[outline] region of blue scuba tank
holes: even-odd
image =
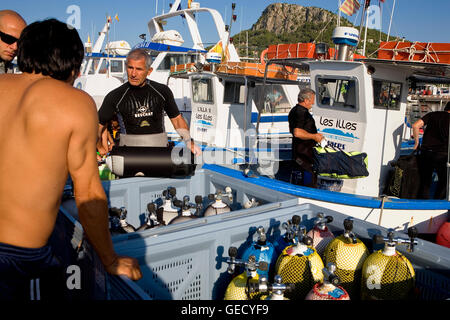
[[[288,246],[295,244],[297,240],[296,236],[298,232],[301,220],[301,216],[295,215],[291,219],[286,222],[282,223],[282,228],[286,230],[284,235],[280,235],[273,243],[275,250],[276,255],[279,256],[284,249]]]
[[[415,278],[415,272],[409,260],[402,254],[396,250],[396,245],[405,243],[408,247],[408,251],[414,251],[414,246],[418,244],[415,239],[418,233],[415,227],[408,228],[409,239],[394,238],[394,234],[391,230],[386,238],[376,234],[373,238],[374,243],[379,244],[385,243],[384,249],[373,252],[365,261],[362,270],[361,297],[364,300],[404,300],[414,298]]]
[[[257,228],[258,237],[257,241],[253,241],[251,245],[246,249],[242,255],[242,260],[247,261],[250,256],[255,256],[257,262],[265,261],[268,265],[268,269],[264,271],[258,269],[257,273],[261,276],[268,277],[269,275],[269,271],[273,268],[276,261],[277,256],[275,254],[275,250],[273,244],[267,240],[267,235],[266,237],[265,229],[261,226]]]
[[[249,289],[252,283],[258,283],[259,277],[257,271],[258,269],[267,270],[267,263],[263,261],[261,262],[256,262],[255,256],[250,256],[248,261],[240,260],[236,259],[237,253],[237,247],[230,247],[228,252],[229,256],[226,261],[229,265],[226,271],[230,274],[234,274],[236,270],[236,266],[241,266],[245,268],[245,271],[233,278],[227,288],[225,292],[224,300],[257,300],[261,298],[261,293],[251,292]]]

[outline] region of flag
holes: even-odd
[[[191,0],[188,0],[188,9],[192,8],[191,7]]]
[[[360,6],[359,1],[357,0],[345,0],[344,2],[339,9],[344,13],[350,16],[357,12],[359,10]]]
[[[115,18],[119,23],[119,18],[117,13],[115,16]]]
[[[107,18],[107,22],[110,23],[111,23],[112,19],[111,20],[111,16],[108,16]]]

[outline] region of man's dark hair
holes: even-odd
[[[71,77],[73,71],[78,74],[84,55],[84,47],[76,29],[70,27],[66,24],[54,19],[49,19],[35,22],[27,26],[22,32],[18,42],[18,51],[17,58],[20,71],[30,73],[36,73],[52,77],[52,78],[65,81]]]

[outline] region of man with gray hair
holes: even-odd
[[[26,23],[24,19],[16,12],[11,10],[0,10],[0,74],[7,73],[11,70],[11,61],[15,58],[17,51],[17,42],[23,29],[26,27]]]
[[[291,176],[291,183],[312,187],[317,187],[317,177],[312,168],[313,159],[314,155],[313,151],[313,147],[323,139],[323,135],[317,132],[315,122],[310,112],[315,100],[315,94],[314,90],[307,88],[301,90],[298,96],[298,104],[292,108],[288,115],[289,129],[293,136],[292,143],[292,150],[293,168]]]
[[[126,63],[128,82],[107,94],[98,112],[99,118],[99,140],[97,147],[100,154],[105,156],[115,145],[105,126],[117,115],[120,127],[120,146],[142,146],[165,147],[168,143],[167,135],[164,131],[164,110],[170,119],[175,129],[182,138],[188,148],[196,155],[201,155],[201,150],[192,140],[189,133],[189,127],[179,111],[174,99],[173,93],[167,85],[147,79],[153,69],[151,67],[152,59],[147,50],[142,48],[137,48],[128,53]]]

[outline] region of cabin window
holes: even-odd
[[[240,89],[244,84],[239,82],[235,82],[225,81],[224,92],[224,97],[223,101],[224,103],[228,103],[239,104],[240,102]]]
[[[357,106],[357,83],[355,79],[335,78],[318,78],[316,84],[317,82],[317,88],[316,97],[318,105],[322,107],[330,107],[342,109],[347,110],[356,110]]]
[[[210,78],[200,77],[198,78],[192,78],[192,95],[194,102],[199,103],[214,103],[213,98],[212,79]]]
[[[123,73],[123,64],[122,60],[111,60],[111,72],[114,73]]]
[[[285,91],[281,85],[275,84],[265,85],[267,86],[260,85],[255,87],[255,97],[263,97],[263,104],[261,113],[288,113],[292,107],[287,98]]]
[[[107,59],[101,59],[101,63],[98,73],[101,74],[105,74],[107,73],[107,69],[108,63]]]
[[[95,74],[95,70],[96,70],[100,61],[100,59],[96,58],[92,58],[92,62],[88,71],[88,75]]]
[[[163,70],[169,71],[171,66],[176,65],[191,63],[197,62],[196,61],[196,56],[191,54],[192,55],[182,54],[167,54],[164,58],[160,65],[158,66],[157,70],[165,71]]]
[[[377,108],[395,110],[400,110],[400,99],[402,87],[402,83],[397,83],[384,80],[373,80],[374,107]]]

